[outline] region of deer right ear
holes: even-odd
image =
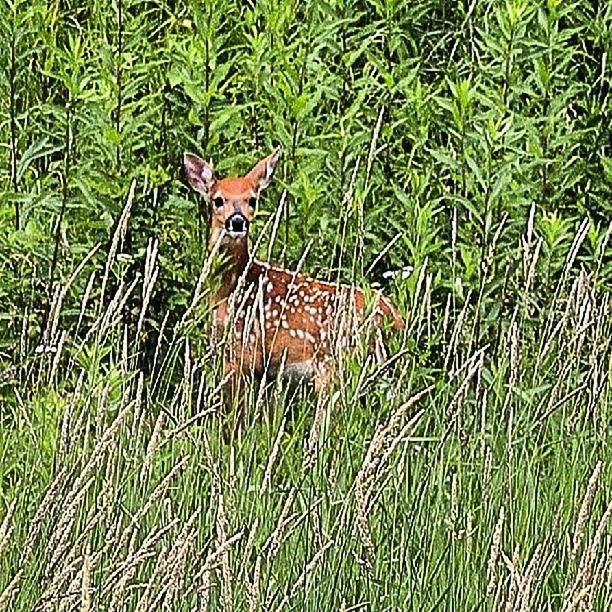
[[[188,153],[184,153],[184,166],[186,175],[191,188],[209,198],[210,191],[215,181],[213,170],[211,165],[201,158],[194,154]]]
[[[280,158],[281,152],[279,147],[273,153],[256,164],[246,176],[254,181],[258,193],[270,184],[275,168]]]

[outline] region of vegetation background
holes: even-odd
[[[612,203],[611,104],[612,3],[608,1],[283,0],[195,2],[156,0],[2,0],[0,18],[0,609],[15,610],[233,610],[609,610],[612,600],[612,401],[611,374]],[[319,407],[308,389],[275,388],[272,398],[252,390],[250,424],[242,439],[229,448],[220,441],[221,386],[216,348],[207,344],[206,206],[186,188],[181,168],[184,149],[211,159],[220,175],[243,172],[275,146],[282,146],[283,162],[258,214],[259,254],[290,266],[302,265],[312,274],[367,284],[410,264],[412,275],[390,281],[386,290],[406,315],[408,332],[391,343],[397,357],[382,367],[354,356],[341,365],[341,386]]]

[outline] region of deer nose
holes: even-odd
[[[225,223],[226,230],[231,233],[242,234],[246,232],[248,227],[248,222],[246,218],[241,214],[235,213],[228,218]]]

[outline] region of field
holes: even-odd
[[[612,2],[600,1],[294,0],[175,2],[167,0],[4,0],[0,10],[0,610],[492,610],[608,611],[612,606],[612,74]],[[231,444],[224,444],[221,357],[224,342],[211,344],[209,300],[216,264],[207,251],[208,205],[188,188],[181,168],[184,150],[211,159],[219,175],[241,174],[278,146],[283,158],[259,208],[251,242],[261,258],[326,279],[382,286],[406,317],[406,331],[389,338],[389,359],[381,364],[359,351],[339,359],[334,390],[319,403],[310,385],[287,386],[280,380],[249,388],[246,430]]]

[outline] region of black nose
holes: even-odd
[[[226,220],[225,225],[228,232],[238,233],[242,233],[246,232],[248,225],[248,221],[242,214],[236,213],[231,216]]]

